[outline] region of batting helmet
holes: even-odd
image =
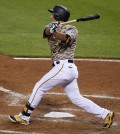
[[[49,12],[53,13],[54,18],[58,21],[64,21],[64,22],[68,21],[69,17],[70,17],[70,13],[67,8],[61,5],[58,5],[56,6],[52,9],[48,9]]]

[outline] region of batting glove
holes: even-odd
[[[52,22],[50,26],[50,33],[52,34],[56,32],[56,28],[60,27],[60,22]]]

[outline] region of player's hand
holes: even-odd
[[[50,33],[52,34],[56,32],[56,28],[59,28],[61,26],[60,23],[61,22],[52,22],[50,25]]]

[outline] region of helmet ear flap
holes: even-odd
[[[60,21],[61,17],[61,15],[57,13],[53,13],[54,18],[59,21]]]

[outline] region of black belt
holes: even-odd
[[[73,63],[73,60],[68,60],[68,63]],[[56,64],[60,64],[60,61],[56,61]],[[54,67],[55,65],[53,62],[52,66]]]

